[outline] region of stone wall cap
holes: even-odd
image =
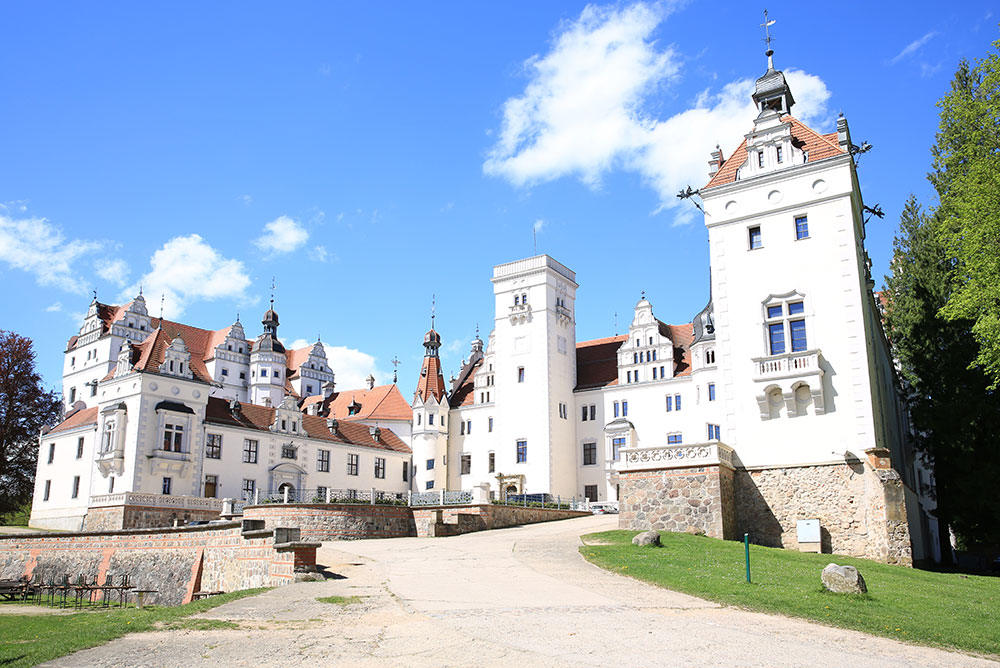
[[[236,528],[242,526],[239,521],[180,527],[166,527],[93,531],[42,531],[35,533],[0,534],[0,541],[9,540],[16,540],[26,538],[70,538],[92,536],[108,536],[121,535],[128,536],[150,534],[160,534],[198,532]]]
[[[273,529],[257,529],[255,530],[250,530],[242,532],[242,536],[247,537],[253,538],[258,537],[266,537],[271,536],[275,533]]]
[[[322,542],[300,541],[292,541],[294,542],[276,543],[272,546],[279,551],[285,551],[302,548],[318,548],[322,546]]]

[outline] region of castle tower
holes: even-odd
[[[504,417],[496,422],[496,473],[517,478],[511,486],[518,492],[573,496],[576,488],[576,430],[572,414],[576,376],[575,298],[577,286],[574,272],[546,254],[494,266],[495,323],[494,340],[496,355],[494,378],[497,413]],[[530,414],[531,419],[517,419]]]
[[[250,356],[250,402],[254,404],[276,406],[280,404],[285,394],[287,360],[283,344],[278,340],[277,331],[279,324],[278,314],[273,310],[273,296],[270,307],[265,313],[262,320],[263,332],[253,343]]]
[[[447,488],[448,472],[447,446],[448,440],[449,404],[439,356],[441,338],[434,328],[432,315],[432,327],[425,335],[423,344],[425,353],[413,402],[412,445],[414,473],[413,478],[413,490],[419,492],[443,490]]]

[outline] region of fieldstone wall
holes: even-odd
[[[174,605],[191,601],[193,592],[201,590],[228,591],[265,586],[278,586],[293,582],[296,569],[304,570],[315,566],[316,543],[274,543],[274,531],[267,530],[242,533],[240,523],[228,524],[185,528],[113,532],[80,532],[53,534],[26,534],[0,535],[0,571],[3,577],[15,578],[40,576],[46,581],[68,577],[74,582],[80,574],[103,583],[109,575],[115,578],[127,573],[134,588],[158,590],[147,599],[152,603]]]
[[[220,515],[219,511],[195,509],[164,508],[130,505],[89,508],[84,523],[83,530],[88,532],[95,531],[113,531],[127,529],[158,528],[172,527],[176,519],[184,523],[196,520],[207,520],[218,519]]]
[[[633,530],[662,530],[680,532],[693,529],[715,538],[732,538],[736,516],[733,509],[733,472],[723,465],[637,471],[620,472],[621,497],[619,501],[619,528]]]
[[[820,519],[822,551],[868,558],[888,563],[911,565],[910,540],[899,477],[890,469],[875,469],[858,461],[831,465],[747,470],[737,470],[735,474],[735,498],[737,535],[748,531],[752,542],[763,545],[798,549],[796,526],[799,519]]]
[[[267,528],[284,527],[300,527],[303,540],[316,541],[401,537],[416,535],[413,513],[406,506],[359,504],[264,504],[244,507],[243,519],[263,519]]]

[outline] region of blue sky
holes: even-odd
[[[578,272],[577,338],[609,336],[625,326],[643,289],[660,319],[687,322],[708,299],[707,235],[700,214],[672,197],[683,185],[704,185],[709,154],[717,142],[729,154],[752,123],[746,87],[765,70],[761,9],[744,3],[721,10],[719,3],[597,4],[554,2],[482,3],[160,3],[87,3],[9,2],[0,5],[3,153],[0,163],[0,327],[34,338],[45,383],[59,386],[63,351],[95,289],[103,302],[121,303],[142,284],[154,315],[164,294],[167,316],[211,330],[231,324],[238,310],[250,336],[257,336],[274,276],[281,336],[289,343],[322,335],[343,390],[373,371],[381,382],[392,378],[391,358],[398,354],[401,389],[407,397],[414,387],[434,293],[446,371],[457,370],[479,323],[485,337],[492,323],[491,266],[533,254],[533,228],[539,252],[547,252]],[[933,201],[926,179],[940,99],[960,59],[982,57],[999,34],[990,2],[771,4],[776,66],[788,72],[798,105],[792,112],[819,130],[831,131],[838,112],[846,114],[855,140],[873,143],[859,170],[866,204],[881,204],[887,219],[869,223],[867,244],[879,278],[886,272],[899,213],[909,192]]]

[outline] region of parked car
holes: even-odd
[[[603,502],[594,502],[590,504],[590,509],[593,514],[619,514],[619,505],[617,501],[605,501]]]

